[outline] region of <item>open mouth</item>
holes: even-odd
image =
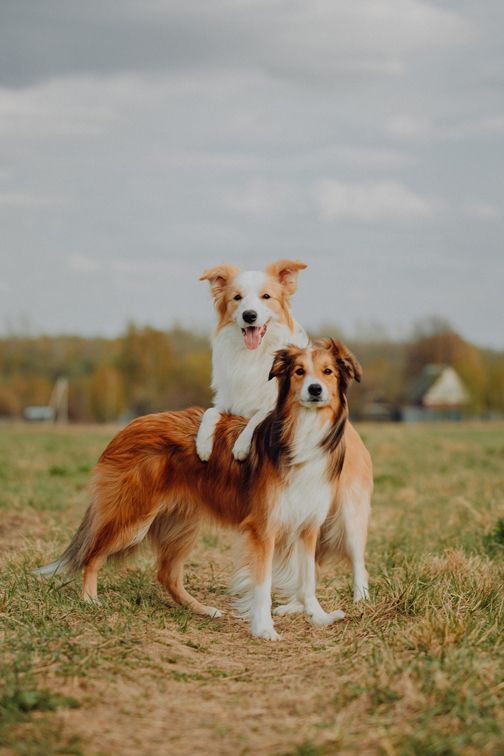
[[[260,345],[265,334],[267,329],[267,323],[262,326],[250,326],[241,329],[243,334],[244,342],[245,346],[250,350],[257,349]]]

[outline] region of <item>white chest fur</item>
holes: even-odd
[[[294,335],[286,326],[276,323],[271,323],[260,347],[256,350],[247,350],[244,346],[241,332],[234,323],[222,329],[213,339],[213,375],[212,386],[215,391],[215,406],[221,410],[244,416],[248,418],[261,409],[273,407],[276,400],[277,392],[276,381],[267,381],[275,352],[289,343],[295,343],[302,347],[306,345],[307,337],[303,330],[297,326]]]
[[[327,455],[320,447],[320,443],[328,432],[328,426],[321,423],[319,413],[314,409],[302,409],[297,426],[293,458],[293,466],[289,474],[289,479],[277,505],[276,516],[281,524],[293,536],[306,527],[320,527],[327,515],[331,504],[332,491],[327,476]]]

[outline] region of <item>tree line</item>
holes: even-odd
[[[208,337],[177,327],[164,331],[152,327],[130,324],[118,338],[91,338],[80,336],[34,336],[10,335],[0,339],[0,417],[19,418],[27,405],[47,405],[57,377],[66,376],[69,382],[69,418],[79,422],[110,422],[147,413],[196,405],[207,407],[211,402],[211,351]],[[369,402],[382,402],[396,407],[407,401],[411,387],[425,365],[432,363],[453,365],[470,394],[469,414],[504,413],[504,352],[481,349],[465,340],[446,323],[432,320],[417,327],[409,340],[394,341],[383,335],[374,339],[345,339],[364,367],[364,381],[352,389],[351,406],[354,417],[362,416]],[[326,327],[322,334],[342,338],[338,328]]]

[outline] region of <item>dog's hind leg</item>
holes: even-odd
[[[128,553],[143,540],[160,507],[160,495],[155,490],[155,471],[151,462],[151,469],[137,465],[124,472],[118,464],[101,465],[96,470],[93,482],[94,493],[93,502],[90,506],[76,535],[62,558],[72,571],[84,570],[82,589],[83,599],[88,602],[97,602],[97,578],[99,570],[109,556],[120,556]]]
[[[155,506],[153,511],[147,518],[143,517],[123,525],[117,519],[102,523],[96,531],[92,542],[82,561],[83,573],[82,594],[83,600],[89,603],[97,603],[97,584],[98,572],[109,557],[126,554],[133,550],[143,539],[155,515]]]
[[[100,556],[93,559],[87,563],[84,569],[82,593],[83,600],[88,603],[99,603],[97,595],[97,581],[99,569],[100,569],[106,559],[106,556]]]
[[[199,518],[174,510],[161,512],[155,519],[148,534],[158,555],[158,571],[157,576],[160,583],[165,587],[176,602],[188,608],[193,612],[200,615],[214,617],[220,617],[222,613],[216,608],[201,603],[188,592],[184,585],[184,562],[191,551],[197,538],[199,530]]]

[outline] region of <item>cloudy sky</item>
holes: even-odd
[[[213,317],[206,286],[196,280],[204,268],[225,260],[255,269],[278,257],[295,257],[309,263],[296,298],[296,314],[308,328],[331,322],[354,334],[359,324],[383,323],[394,337],[406,334],[415,320],[434,314],[448,318],[465,336],[481,344],[503,347],[504,219],[504,3],[500,0],[163,0],[1,0],[0,11],[0,330],[29,326],[32,331],[116,334],[131,319],[164,327],[176,322],[207,328]]]

